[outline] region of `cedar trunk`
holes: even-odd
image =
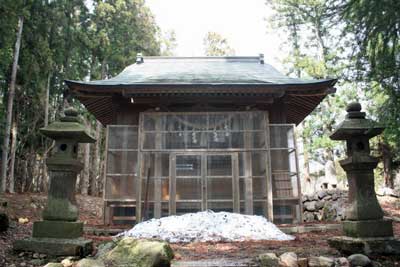
[[[9,182],[9,192],[11,193],[15,193],[15,179],[14,175],[15,171],[15,158],[17,146],[17,138],[18,126],[16,120],[16,118],[14,118],[11,133],[11,148],[10,157],[11,155],[10,163]]]
[[[81,183],[82,181],[81,188],[81,194],[84,195],[88,195],[89,186],[90,182],[90,144],[88,143],[82,145],[84,150],[84,165],[81,178],[82,178]],[[90,124],[86,122],[84,123],[86,124],[90,132]]]
[[[91,191],[91,195],[93,196],[97,196],[99,189],[98,191],[99,180],[101,179],[100,170],[100,162],[101,158],[100,155],[101,151],[100,147],[101,141],[101,134],[102,126],[100,122],[96,120],[96,129],[95,136],[96,142],[94,145],[93,157],[94,157],[92,161],[93,165],[93,173],[91,181],[91,187],[90,185]]]
[[[3,148],[2,153],[2,159],[1,174],[0,179],[1,181],[0,192],[4,192],[6,189],[7,165],[8,161],[8,155],[10,136],[11,127],[12,121],[13,105],[15,93],[16,80],[17,70],[19,55],[22,33],[23,27],[24,17],[20,16],[18,23],[18,31],[15,46],[11,77],[10,88],[9,87],[8,98],[7,109],[6,122],[4,136]]]

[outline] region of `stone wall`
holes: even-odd
[[[345,219],[345,209],[347,204],[347,200],[348,192],[344,190],[321,190],[311,194],[302,196],[303,210],[303,221],[306,222],[331,221],[340,221]]]

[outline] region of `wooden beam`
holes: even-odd
[[[108,156],[108,152],[109,132],[109,128],[107,125],[106,130],[106,134],[105,143],[106,145],[104,153],[105,153],[104,158],[105,156],[105,170],[103,174],[103,215],[104,213],[103,220],[105,225],[109,225],[111,222],[110,213],[110,209],[107,205],[106,199],[107,189],[107,179],[108,165],[107,160]]]
[[[204,211],[208,209],[207,192],[208,192],[207,183],[207,155],[204,153],[202,153],[201,156],[201,177],[202,195],[202,211]]]
[[[154,178],[155,176],[154,185],[154,217],[157,218],[161,218],[161,210],[162,186],[162,182],[160,177],[162,176],[162,154],[158,153],[155,154],[154,171]],[[156,149],[161,149],[162,147],[162,135],[158,132],[162,130],[162,121],[161,121],[159,116],[156,116],[155,129],[157,133],[156,132],[155,141],[155,145]]]
[[[297,214],[297,218],[298,222],[296,223],[302,223],[303,221],[303,210],[301,196],[302,196],[301,191],[301,185],[299,171],[298,153],[297,148],[297,136],[296,129],[293,129],[294,133],[294,137],[295,157],[296,175],[297,181],[297,189],[299,201],[298,203],[299,203]]]
[[[266,185],[267,192],[264,193],[266,193],[267,203],[267,212],[266,216],[269,221],[273,222],[274,217],[273,212],[273,200],[272,183],[272,179],[271,158],[271,150],[270,152],[271,145],[270,138],[269,117],[268,112],[265,112],[265,125],[267,125],[266,130],[266,143],[267,148],[266,157],[266,181],[267,187]]]
[[[244,161],[244,166],[243,164],[245,179],[244,177],[245,196],[244,194],[245,202],[245,214],[252,215],[254,211],[253,210],[253,183],[252,164],[253,166],[252,157],[252,152],[245,152],[243,153]],[[249,150],[253,147],[252,146],[254,140],[252,132],[245,132],[244,135],[244,147]],[[249,119],[244,122],[245,127],[249,130],[252,125],[251,126],[252,119]],[[249,113],[250,116],[253,113]]]
[[[169,202],[169,215],[175,215],[176,213],[176,154],[172,153],[170,155],[170,163],[169,161],[170,167],[170,174],[169,193],[170,197]]]
[[[232,183],[233,185],[233,211],[237,213],[240,213],[240,199],[239,180],[239,166],[238,153],[233,153],[232,156],[232,165],[233,171],[232,169],[233,179]]]
[[[142,178],[144,177],[145,167],[145,159],[143,154],[141,150],[141,146],[144,139],[143,136],[143,114],[140,114],[139,117],[138,139],[138,165],[137,163],[138,169],[138,176],[136,180],[136,213],[137,223],[141,222],[142,208],[142,202],[141,204],[142,196]]]

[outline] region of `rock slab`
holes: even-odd
[[[258,256],[258,260],[260,264],[260,267],[278,267],[279,265],[279,259],[276,255],[275,253],[265,253]]]
[[[392,238],[355,238],[344,236],[340,236],[338,237],[334,237],[327,239],[328,243],[331,247],[335,248],[344,254],[349,255],[353,254],[376,255],[400,255],[400,239]]]
[[[167,242],[155,240],[135,239],[129,237],[125,237],[117,243],[115,247],[105,255],[104,260],[106,265],[117,266],[124,266],[149,267],[170,266],[170,263],[174,256],[173,252],[171,248]]]
[[[297,255],[293,252],[288,252],[284,253],[279,257],[280,261],[280,266],[285,267],[298,267],[298,262],[297,264],[298,259]]]
[[[103,262],[99,260],[91,259],[85,258],[87,259],[83,259],[77,262],[76,267],[105,267],[104,263]]]
[[[366,256],[362,254],[354,254],[348,257],[348,261],[350,262],[351,266],[358,266],[363,267],[370,266],[371,264],[371,260]]]
[[[310,257],[309,259],[308,266],[311,267],[333,267],[334,265],[334,260],[330,258],[321,256],[319,257]]]
[[[82,257],[88,255],[92,252],[92,241],[81,238],[71,239],[47,238],[26,238],[28,239],[16,240],[13,245],[13,249],[18,252],[21,251],[30,251],[55,256],[78,256]]]

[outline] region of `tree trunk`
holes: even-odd
[[[48,154],[48,143],[46,139],[44,142],[45,150],[44,148],[43,161],[43,178],[42,176],[43,189],[46,193],[48,186],[49,178],[47,168],[46,161]],[[47,127],[49,123],[49,94],[51,77],[51,73],[49,73],[48,76],[46,88],[45,101],[45,105],[44,110],[45,108],[44,121],[44,127]]]
[[[337,178],[337,174],[335,165],[334,161],[333,152],[331,149],[327,148],[326,154],[325,159],[326,157],[325,170],[325,184],[326,182],[329,189],[333,188],[337,188],[338,183]]]
[[[1,174],[0,179],[1,181],[0,192],[4,192],[6,189],[7,165],[8,161],[8,155],[10,136],[11,126],[12,120],[13,106],[15,91],[16,79],[18,63],[20,47],[23,27],[24,18],[21,15],[18,22],[18,31],[15,46],[11,77],[10,87],[8,94],[6,122],[4,136],[3,148],[2,155],[2,159]]]
[[[101,79],[107,79],[108,74],[107,71],[108,73],[107,68],[107,63],[106,59],[103,59],[103,60],[101,64]]]
[[[40,190],[40,155],[34,152],[34,159],[32,168],[33,184],[33,191],[35,192],[39,192]]]
[[[24,193],[26,188],[27,183],[28,171],[28,164],[27,160],[23,160],[21,163],[22,167],[21,166],[22,170],[22,177],[21,188],[21,192]]]
[[[98,194],[98,182],[101,178],[100,171],[100,166],[101,154],[100,156],[101,151],[100,147],[101,143],[101,136],[102,126],[100,122],[96,120],[96,130],[95,134],[96,142],[94,145],[93,158],[92,162],[93,166],[92,170],[93,170],[91,182],[91,195],[93,196],[97,196]]]
[[[14,118],[11,132],[11,148],[10,157],[11,157],[10,161],[9,184],[9,192],[11,193],[15,193],[15,179],[14,175],[15,171],[15,158],[17,146],[17,133],[18,127],[15,116]]]
[[[384,143],[379,143],[379,150],[380,150],[383,163],[383,169],[384,183],[385,187],[392,188],[393,190],[394,186],[394,180],[393,169],[392,164],[393,160],[390,146]]]
[[[88,191],[90,182],[90,143],[85,143],[87,144],[83,144],[84,152],[84,165],[82,173],[82,178],[81,183],[82,181],[81,190],[81,194],[84,195],[88,195]],[[85,121],[86,127],[90,133],[90,124],[86,122]]]
[[[305,190],[303,191],[309,193],[313,192],[312,183],[310,173],[310,167],[309,156],[308,151],[306,145],[307,140],[303,136],[303,178],[304,184],[306,188],[302,189]]]

